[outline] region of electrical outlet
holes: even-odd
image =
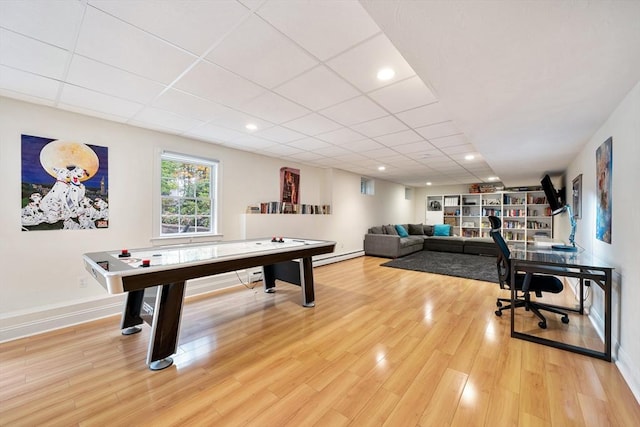
[[[80,289],[81,288],[86,288],[88,285],[88,281],[86,277],[81,277],[79,280]]]
[[[261,271],[249,271],[248,274],[248,282],[250,283],[259,281],[261,277]]]

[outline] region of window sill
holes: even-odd
[[[173,245],[182,244],[199,243],[217,241],[222,240],[223,236],[222,234],[195,234],[191,235],[177,234],[178,235],[159,236],[151,238],[151,242],[152,246]]]

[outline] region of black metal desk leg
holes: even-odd
[[[140,290],[136,291],[132,291],[127,293],[126,301],[121,320],[121,329],[123,335],[131,335],[140,332],[142,327],[138,326],[144,322],[140,314],[143,301],[144,290]]]
[[[314,307],[315,305],[314,281],[313,276],[313,271],[312,258],[302,258],[300,264],[300,277],[302,293],[303,302],[303,306],[308,307]]]
[[[275,293],[275,286],[276,274],[274,265],[266,265],[262,266],[263,288],[265,293]]]
[[[147,364],[151,370],[160,370],[170,366],[174,362],[170,356],[176,352],[179,332],[185,285],[184,282],[176,283],[158,286],[153,315],[152,328],[147,357]]]

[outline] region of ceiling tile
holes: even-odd
[[[26,72],[3,66],[0,66],[0,88],[39,98],[45,100],[55,101],[60,85],[59,81],[34,74]]]
[[[340,129],[333,131],[317,135],[316,138],[335,144],[341,144],[359,140],[367,138],[365,136],[348,128],[340,128]]]
[[[371,138],[377,137],[383,135],[394,133],[407,129],[407,127],[393,116],[387,116],[382,118],[359,124],[352,126],[353,129]]]
[[[427,139],[437,138],[459,134],[461,133],[452,122],[450,121],[441,123],[417,128],[415,130]]]
[[[297,140],[305,138],[305,135],[283,127],[279,126],[274,126],[267,129],[260,131],[256,131],[255,134],[256,136],[271,140],[276,142],[283,143],[288,143]]]
[[[2,0],[0,4],[0,26],[30,37],[64,49],[70,50],[75,42],[76,31],[85,9],[83,2],[75,1],[66,1],[34,0],[27,1],[21,0]]]
[[[383,145],[371,139],[361,139],[361,140],[340,144],[340,146],[356,152],[363,152],[385,148]]]
[[[289,143],[288,145],[304,150],[310,151],[322,148],[330,147],[332,145],[328,143],[315,138],[305,138]]]
[[[176,83],[177,88],[193,94],[227,106],[238,107],[250,99],[256,97],[264,92],[263,88],[247,80],[206,61],[202,61],[193,68]]]
[[[37,41],[32,39],[0,28],[0,64],[46,77],[62,80],[65,70],[66,64],[70,56],[69,52],[63,49]]]
[[[420,153],[433,152],[438,150],[426,141],[417,142],[395,146],[392,148],[398,152],[406,154],[415,153]]]
[[[310,109],[316,111],[338,103],[360,94],[356,89],[323,65],[320,65],[282,85],[274,89],[277,93]]]
[[[385,135],[376,137],[375,140],[389,147],[413,142],[424,141],[424,139],[413,130],[407,130]]]
[[[339,157],[345,155],[345,156],[351,154],[350,151],[338,146],[330,145],[326,147],[313,150],[313,152],[320,154],[327,157]]]
[[[201,124],[201,121],[180,116],[174,113],[151,107],[146,107],[137,114],[135,116],[132,121],[132,124],[141,125],[139,124],[157,126],[183,132],[187,131]]]
[[[474,147],[470,144],[462,144],[464,145],[459,145],[443,147],[440,147],[440,150],[448,155],[463,154],[463,155],[453,156],[451,157],[460,158],[464,158],[464,155],[471,154],[476,156],[477,160],[480,160],[480,155],[476,152]]]
[[[251,135],[243,135],[231,141],[226,145],[232,146],[239,147],[243,149],[265,149],[272,146],[276,145],[271,141]]]
[[[434,124],[449,121],[450,119],[446,112],[439,102],[434,102],[434,103],[395,114],[398,118],[408,125],[415,128]]]
[[[74,55],[70,65],[67,77],[68,82],[97,92],[106,93],[143,104],[151,102],[166,86],[130,73],[78,55]]]
[[[212,142],[223,144],[234,139],[240,138],[243,134],[243,133],[219,126],[207,123],[196,128],[189,130],[186,135]]]
[[[176,89],[168,89],[157,99],[153,102],[153,106],[169,111],[172,111],[186,117],[190,117],[202,121],[207,121],[230,111],[230,109],[221,105]]]
[[[285,127],[304,133],[310,136],[313,136],[340,128],[340,125],[326,118],[315,113],[313,113],[308,115],[284,124]]]
[[[234,0],[198,1],[186,1],[182,2],[168,1],[138,1],[133,4],[130,0],[90,0],[88,4],[119,18],[133,25],[194,53],[198,56],[202,54],[249,15],[249,11],[244,7]]]
[[[324,156],[320,155],[320,154],[308,151],[303,151],[301,152],[289,155],[289,157],[300,160],[301,161],[315,161],[320,159],[324,159]]]
[[[246,113],[229,109],[228,110],[212,119],[209,123],[216,125],[226,127],[242,133],[251,134],[258,131],[267,129],[273,126],[273,124],[269,122],[250,115]],[[248,123],[257,126],[257,129],[253,130],[247,129]]]
[[[321,114],[330,118],[337,122],[347,126],[383,117],[389,114],[373,102],[368,98],[364,96],[360,96],[320,111]]]
[[[129,118],[138,112],[143,106],[140,104],[111,96],[102,94],[82,88],[66,84],[64,84],[59,103],[64,104],[89,110],[107,114],[124,118]]]
[[[351,152],[349,153],[344,153],[339,155],[340,161],[343,162],[347,162],[356,164],[362,162],[369,160],[364,156],[358,153]]]
[[[368,92],[414,75],[414,71],[395,48],[384,34],[380,34],[347,51],[328,61],[327,65],[351,83],[364,92]],[[385,81],[377,80],[377,72],[383,68],[391,68],[395,71],[395,75],[392,79]]]
[[[258,14],[321,60],[325,60],[343,51],[348,47],[364,40],[380,31],[378,27],[359,3],[355,1],[333,0],[323,0],[322,2],[312,1],[268,1],[258,10]]]
[[[377,159],[383,159],[387,157],[388,156],[395,156],[399,153],[389,148],[383,147],[384,148],[373,149],[375,150],[370,150],[366,152],[366,156],[370,158]]]
[[[84,19],[76,47],[76,53],[139,75],[154,80],[164,83],[170,83],[194,61],[196,57],[172,46],[161,40],[92,7],[88,7]]]
[[[464,134],[457,134],[454,135],[436,138],[430,138],[429,140],[435,147],[442,148],[455,146],[466,145],[470,143]]]
[[[369,96],[392,113],[396,113],[436,102],[437,100],[431,91],[422,81],[417,75],[410,78],[384,87],[369,93]]]
[[[251,16],[230,34],[208,55],[207,59],[233,72],[268,88],[272,88],[308,70],[318,64],[317,60],[309,55],[290,40],[261,19],[255,16]]]
[[[282,144],[278,144],[268,147],[264,148],[262,151],[271,155],[284,156],[290,156],[302,152],[302,150],[288,145]]]
[[[272,92],[265,91],[262,95],[252,99],[240,107],[240,109],[258,117],[268,120],[274,123],[281,123],[295,119],[310,113],[308,109],[288,100],[281,96]]]

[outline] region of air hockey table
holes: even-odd
[[[146,362],[151,370],[160,370],[173,365],[172,355],[176,353],[185,291],[185,284],[187,280],[254,267],[261,266],[264,290],[268,293],[275,292],[275,281],[280,280],[300,286],[302,291],[302,306],[313,307],[315,303],[312,256],[334,252],[335,242],[289,238],[263,239],[154,247],[150,248],[88,253],[83,255],[85,268],[110,294],[127,293],[121,321],[122,334],[129,335],[140,332],[143,321],[151,326],[151,332]]]

